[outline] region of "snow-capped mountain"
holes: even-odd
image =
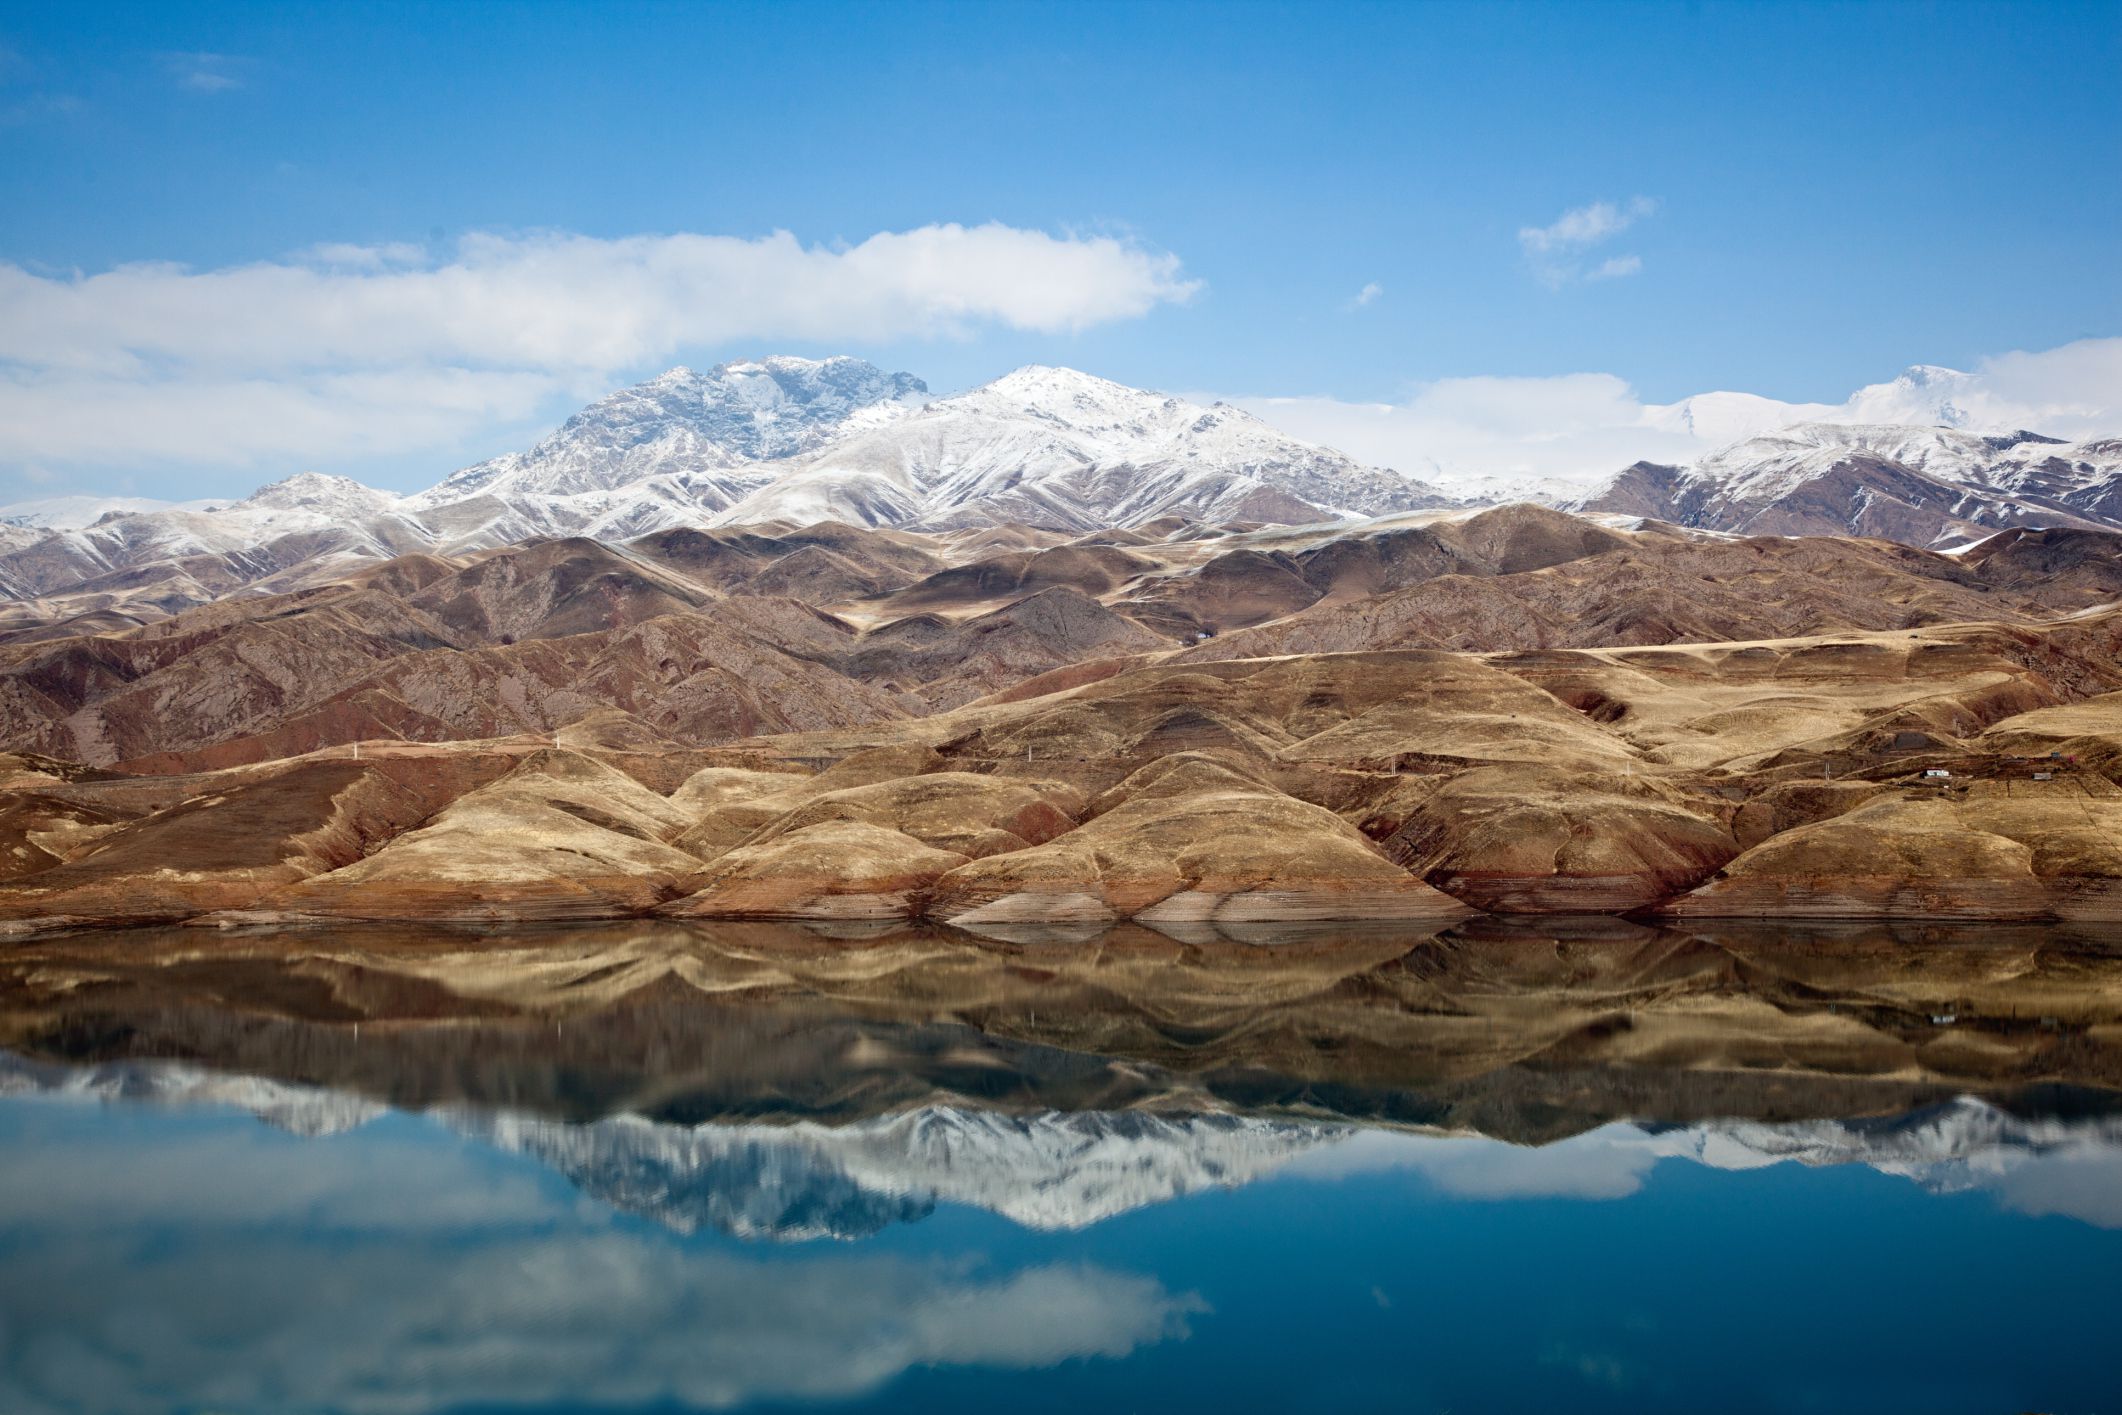
[[[0,524],[37,530],[78,529],[89,527],[110,516],[121,516],[169,510],[203,511],[229,504],[225,501],[205,500],[177,503],[152,498],[121,496],[65,495],[12,503],[0,509]]]
[[[2122,1226],[2122,1115],[2025,1116],[1971,1095],[1898,1115],[1771,1122],[1730,1118],[1675,1126],[1619,1121],[1537,1148],[1469,1135],[1370,1129],[1356,1124],[1210,1113],[1162,1114],[1136,1111],[1011,1113],[932,1104],[835,1126],[810,1122],[669,1124],[626,1114],[580,1124],[497,1109],[446,1106],[430,1113],[461,1136],[537,1161],[599,1200],[683,1232],[710,1230],[774,1242],[856,1238],[926,1217],[941,1203],[978,1208],[1039,1231],[1070,1231],[1191,1194],[1243,1186],[1278,1174],[1312,1180],[1383,1168],[1428,1174],[1452,1191],[1500,1195],[1628,1193],[1612,1180],[1672,1159],[1730,1171],[1794,1162],[1811,1167],[1861,1165],[1941,1193],[1988,1191],[2010,1205]],[[298,1135],[323,1136],[353,1129],[387,1112],[360,1095],[165,1061],[121,1061],[71,1067],[0,1053],[0,1095],[231,1108]]]
[[[1990,416],[1997,410],[1986,407],[1982,379],[1944,366],[1914,365],[1890,381],[1863,386],[1841,404],[1789,402],[1741,392],[1719,391],[1694,395],[1671,404],[1646,407],[1645,425],[1690,433],[1718,446],[1805,423],[1871,425],[1999,431],[2006,430]]]
[[[855,1237],[926,1216],[939,1202],[977,1207],[1037,1230],[1071,1230],[1191,1193],[1252,1183],[1316,1146],[1344,1137],[1349,1127],[1209,1114],[1170,1117],[1133,1111],[1020,1114],[931,1106],[840,1126],[809,1123],[670,1126],[628,1116],[576,1125],[506,1113],[456,1113],[452,1126],[504,1149],[534,1157],[605,1202],[687,1232],[708,1227],[743,1237],[782,1240]]]
[[[67,527],[36,533],[11,530],[0,538],[0,595],[29,600],[56,588],[79,588],[137,567],[160,564],[208,593],[224,593],[301,564],[321,569],[434,547],[430,529],[401,512],[401,498],[342,477],[303,473],[262,488],[245,499],[229,504],[176,505],[141,513],[107,515],[85,527]]]
[[[771,358],[672,371],[593,403],[531,449],[462,469],[426,491],[401,497],[340,478],[304,472],[231,504],[57,498],[0,508],[0,596],[29,600],[61,590],[106,589],[169,608],[247,588],[292,588],[366,560],[417,551],[456,555],[539,538],[578,535],[617,542],[681,526],[827,521],[936,530],[1016,522],[1077,531],[1132,526],[1175,515],[1203,521],[1290,523],[1522,499],[1736,533],[1873,535],[1919,545],[1951,545],[2010,526],[2122,526],[2122,438],[2063,444],[2034,432],[1990,426],[1997,409],[1979,378],[1922,365],[1833,407],[1715,392],[1643,410],[1644,426],[1674,446],[1723,445],[1689,463],[1642,461],[1596,479],[1462,479],[1464,498],[1283,433],[1241,409],[1152,393],[1067,369],[1028,366],[966,393],[926,402],[922,381],[851,358]]]
[[[222,1107],[250,1113],[268,1125],[312,1139],[354,1129],[387,1113],[387,1107],[358,1095],[237,1073],[222,1072],[177,1061],[120,1061],[75,1067],[37,1061],[0,1051],[0,1097],[31,1096],[101,1102],[129,1102],[168,1106]]]
[[[1645,410],[1644,423],[1658,431],[1684,435],[1711,446],[1720,446],[1805,421],[1831,420],[1838,410],[1829,404],[1795,404],[1745,393],[1722,391],[1693,395],[1670,405],[1652,405]]]
[[[933,528],[1019,521],[1059,528],[1125,526],[1172,514],[1215,520],[1300,521],[1445,504],[1429,488],[1282,434],[1236,408],[1196,404],[1063,369],[1026,368],[966,394],[921,405],[927,387],[910,373],[887,373],[859,359],[774,357],[697,371],[681,368],[592,404],[530,450],[462,469],[430,489],[404,498],[312,472],[289,478],[230,506],[174,506],[111,514],[83,526],[0,525],[0,593],[24,599],[151,563],[217,560],[185,569],[207,587],[256,583],[318,556],[327,563],[425,550],[449,554],[568,534],[620,541],[675,527],[782,519]]]
[[[1999,402],[1988,379],[1946,367],[1917,364],[1892,380],[1863,387],[1842,404],[1794,404],[1737,393],[1707,393],[1645,411],[1645,426],[1718,444],[1690,463],[1641,462],[1551,497],[1566,509],[1624,512],[1737,534],[1865,534],[1923,546],[1963,543],[1990,530],[2017,526],[2122,525],[2122,443],[2108,436],[2070,444],[2024,427],[2026,414],[2049,414],[2063,427],[2084,427],[2084,410],[2063,399],[2031,405]]]
[[[1013,522],[1077,529],[1135,525],[1173,513],[1197,519],[1282,521],[1337,518],[1452,504],[1432,488],[1288,436],[1233,406],[1200,404],[1133,388],[1068,369],[1032,366],[880,426],[847,433],[723,513],[723,522],[840,520],[933,529]]]
[[[767,480],[770,473],[744,474],[756,463],[785,460],[816,449],[851,427],[891,421],[928,393],[925,383],[908,373],[886,373],[863,360],[841,356],[818,361],[779,356],[720,365],[703,374],[682,366],[592,404],[526,452],[507,455],[463,469],[407,502],[422,510],[482,495],[566,497],[626,487],[660,477],[674,478],[728,504],[728,490],[747,490]]]
[[[1986,434],[1944,427],[1891,424],[1803,423],[1743,438],[1687,467],[1637,463],[1591,494],[1564,500],[1567,509],[1640,515],[1705,529],[1746,534],[1857,534],[1928,546],[1964,542],[1992,530],[2015,526],[2122,526],[2122,440],[2105,438],[2071,445],[2028,431]]]

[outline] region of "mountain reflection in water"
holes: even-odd
[[[2044,926],[1659,929],[1608,921],[1390,929],[979,938],[943,930],[635,925],[556,931],[128,932],[10,944],[0,973],[0,1410],[714,1408],[824,1399],[877,1409],[1072,1408],[1096,1399],[1179,1409],[2070,1409],[2107,1389],[2099,1313],[2122,1269],[2122,936]],[[1898,1341],[1955,1342],[1952,1380],[1896,1365]]]

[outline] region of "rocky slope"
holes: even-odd
[[[2122,596],[2122,537],[2098,532],[2017,532],[1955,557],[1849,540],[1709,537],[1654,526],[1626,533],[1551,511],[1523,507],[1340,527],[1228,532],[1177,520],[1126,533],[1127,543],[1041,532],[928,536],[823,525],[798,532],[676,531],[617,546],[570,538],[453,560],[413,554],[301,591],[225,599],[123,629],[69,615],[0,636],[0,745],[101,765],[226,766],[375,737],[431,741],[557,730],[599,708],[631,715],[649,732],[684,746],[935,712],[1059,673],[1100,674],[1176,650],[1189,660],[1416,647],[1479,651],[1765,638],[1968,622],[2042,623]]]
[[[0,912],[15,929],[195,918],[584,918],[657,911],[690,917],[938,918],[988,930],[1137,918],[1178,935],[1258,921],[1499,913],[1892,914],[1994,918],[2122,918],[2122,610],[2112,604],[2122,537],[2086,532],[2016,534],[1957,557],[1868,542],[1706,538],[1661,526],[1622,532],[1559,513],[1521,508],[1345,529],[1209,533],[1187,522],[1110,537],[927,537],[841,529],[825,538],[871,589],[828,609],[744,590],[823,545],[817,535],[663,536],[630,548],[563,540],[453,564],[413,556],[330,587],[204,606],[124,634],[31,639],[0,647],[0,746],[10,751]]]
[[[909,373],[888,374],[863,361],[843,356],[817,361],[774,356],[763,360],[720,365],[704,374],[682,366],[590,405],[531,449],[465,468],[408,502],[419,510],[447,506],[480,495],[498,498],[561,497],[611,490],[667,476],[708,507],[718,495],[727,506],[731,490],[756,486],[772,473],[742,469],[812,451],[848,429],[851,421],[888,421],[928,388]]]
[[[1605,487],[1567,502],[1573,509],[1645,516],[1688,526],[1746,534],[1857,535],[1921,545],[1964,543],[2001,527],[2113,527],[2122,523],[2122,441],[2106,438],[2072,444],[2025,431],[1990,436],[1944,427],[1807,423],[1745,438],[1686,468],[1639,463],[1622,471]]]
[[[199,918],[586,918],[659,911],[689,917],[938,918],[988,930],[1137,918],[1179,934],[1258,921],[1580,911],[2109,919],[2121,913],[2122,535],[2085,529],[2005,532],[1957,555],[1853,538],[1739,537],[1520,506],[1297,527],[1220,527],[1173,516],[1084,535],[1029,527],[672,529],[620,544],[566,537],[460,556],[406,554],[282,593],[226,596],[121,630],[74,616],[23,622],[0,643],[0,750],[14,754],[0,810],[0,917],[16,929]]]

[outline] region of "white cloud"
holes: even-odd
[[[1884,422],[1919,426],[1944,422],[1982,431],[2032,430],[2072,440],[2122,433],[2122,338],[2083,341],[2043,352],[2015,352],[1983,360],[1970,372],[1924,369],[1859,390],[1841,404],[1791,403],[1746,393],[1710,392],[1668,404],[1644,403],[1626,381],[1612,374],[1586,373],[1534,378],[1478,377],[1444,379],[1419,386],[1402,402],[1355,403],[1320,397],[1226,398],[1294,435],[1340,449],[1360,459],[1473,493],[1509,495],[1536,489],[1562,494],[1588,488],[1638,459],[1683,464],[1736,440],[1800,421]]]
[[[422,366],[395,372],[365,370],[280,377],[212,376],[144,379],[97,373],[23,377],[0,369],[0,461],[21,461],[14,474],[27,479],[28,466],[187,463],[252,465],[313,460],[379,458],[453,446],[483,429],[529,424],[558,396],[584,400],[607,390],[601,385],[542,373]]]
[[[427,259],[427,247],[417,243],[396,242],[373,245],[327,242],[313,246],[305,254],[306,259],[318,265],[370,270],[418,265]]]
[[[1544,253],[1594,244],[1626,229],[1638,219],[1655,211],[1655,202],[1639,195],[1624,209],[1604,200],[1567,211],[1550,226],[1538,228],[1522,228],[1519,234],[1521,245],[1530,252]]]
[[[927,1366],[1037,1370],[1185,1339],[1204,1302],[1148,1276],[1078,1262],[992,1264],[974,1255],[933,1257],[844,1246],[745,1250],[673,1237],[614,1217],[525,1165],[412,1120],[320,1140],[300,1140],[225,1111],[176,1119],[142,1106],[125,1126],[83,1125],[63,1108],[107,1093],[83,1090],[6,1104],[9,1145],[0,1146],[0,1245],[9,1257],[0,1303],[0,1411],[332,1410],[403,1415],[480,1405],[727,1408],[755,1402],[848,1400]],[[254,1086],[270,1100],[354,1101],[253,1078],[201,1074],[202,1090],[162,1092],[162,1100],[220,1106]]]
[[[1548,226],[1520,228],[1518,241],[1536,277],[1553,289],[1580,280],[1596,280],[1635,274],[1642,268],[1640,258],[1631,254],[1612,258],[1587,271],[1582,260],[1584,252],[1617,236],[1658,209],[1657,200],[1639,195],[1624,205],[1602,200],[1569,210]]]
[[[323,1409],[406,1415],[478,1405],[729,1408],[760,1402],[847,1400],[873,1391],[912,1369],[939,1367],[1039,1370],[1184,1339],[1202,1304],[1149,1278],[1078,1264],[1005,1270],[881,1254],[753,1257],[625,1233],[443,1231],[432,1241],[334,1243],[335,1234],[191,1224],[173,1236],[99,1232],[41,1241],[18,1232],[0,1308],[12,1338],[0,1363],[0,1396],[10,1412]]]
[[[965,334],[986,324],[1056,334],[1144,314],[1161,302],[1188,298],[1196,285],[1180,278],[1177,258],[1110,237],[1064,237],[1000,226],[941,225],[875,235],[852,247],[805,246],[786,231],[756,239],[688,234],[607,239],[570,235],[467,235],[447,262],[405,267],[406,247],[324,247],[332,261],[292,260],[201,272],[166,264],[133,264],[92,276],[56,279],[0,264],[0,359],[33,366],[140,371],[154,361],[255,371],[415,363],[608,371],[669,355],[682,346],[754,339],[874,342],[894,338]]]
[[[2122,1228],[2122,1137],[2112,1123],[2040,1119],[1992,1124],[1981,1102],[1961,1102],[1967,1110],[1938,1117],[1929,1127],[1880,1134],[1834,1119],[1779,1123],[1736,1120],[1652,1130],[1627,1122],[1612,1123],[1547,1144],[1528,1146],[1477,1136],[1428,1136],[1373,1129],[1299,1156],[1283,1172],[1286,1179],[1331,1181],[1373,1172],[1417,1172],[1444,1195],[1477,1200],[1548,1198],[1612,1201],[1635,1195],[1658,1165],[1676,1160],[1733,1172],[1786,1163],[1867,1165],[1941,1193],[1987,1191],[2006,1209],[2030,1215],[2063,1215],[2100,1228]]]
[[[115,458],[242,464],[408,450],[457,442],[562,391],[601,392],[615,376],[690,349],[740,341],[857,344],[917,337],[961,337],[989,327],[1062,334],[1140,315],[1195,293],[1176,257],[1115,236],[1057,235],[1005,226],[944,224],[877,234],[854,245],[806,245],[785,231],[757,238],[685,234],[604,239],[562,233],[467,236],[439,259],[420,246],[324,244],[289,259],[207,271],[149,262],[86,275],[48,276],[0,262],[0,462],[90,463]]]
[[[2122,338],[2086,339],[2046,351],[2016,351],[1984,359],[1968,375],[1933,369],[1923,370],[1925,383],[1933,386],[1933,396],[1948,399],[1966,426],[1980,430],[2009,431],[2023,428],[2075,440],[2093,436],[2122,434]],[[1853,420],[1904,422],[1896,383],[1864,389],[1849,402]]]
[[[1347,307],[1352,310],[1366,307],[1377,301],[1384,294],[1384,287],[1380,283],[1373,281],[1365,284],[1348,302]]]
[[[163,69],[180,88],[199,93],[216,93],[242,87],[239,72],[247,62],[238,56],[207,52],[167,52],[157,56]]]
[[[1543,378],[1475,377],[1443,379],[1420,386],[1405,402],[1350,403],[1328,398],[1229,399],[1295,436],[1334,447],[1360,459],[1470,492],[1546,479],[1569,479],[1611,472],[1641,457],[1689,461],[1697,447],[1696,439],[1645,426],[1645,408],[1625,380],[1609,374],[1586,373]]]

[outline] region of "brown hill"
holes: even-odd
[[[1143,925],[1119,924],[1088,947],[1057,937],[1000,941],[922,924],[881,927],[850,949],[847,924],[629,922],[550,929],[354,925],[233,931],[209,949],[187,930],[15,940],[0,963],[0,1044],[20,1057],[77,1065],[143,1058],[332,1089],[413,1111],[490,1107],[576,1122],[625,1113],[688,1123],[785,1115],[834,1124],[930,1103],[967,1104],[972,1074],[980,1104],[1012,1112],[1127,1108],[1373,1118],[1543,1142],[1608,1122],[1898,1115],[1973,1093],[2013,1106],[2069,1093],[2077,1105],[2111,1106],[2122,1082],[2122,959],[2103,932],[2070,925],[1528,921],[1475,917],[1396,927],[1278,926],[1270,948],[1245,924],[1191,931],[1185,942]]]
[[[1366,526],[1238,528],[1154,524],[1116,538],[984,529],[928,537],[831,525],[665,533],[625,547],[549,540],[459,560],[410,555],[338,581],[220,598],[105,634],[17,618],[1,648],[0,916],[17,921],[174,919],[243,909],[267,914],[463,918],[621,914],[937,915],[1002,929],[1036,916],[1137,917],[1180,932],[1221,922],[1441,910],[1844,912],[2107,918],[2117,913],[2109,786],[2122,777],[2122,537],[2071,530],[2009,532],[1953,557],[1875,541],[1706,536],[1652,524],[1627,531],[1537,508],[1405,517]]]

